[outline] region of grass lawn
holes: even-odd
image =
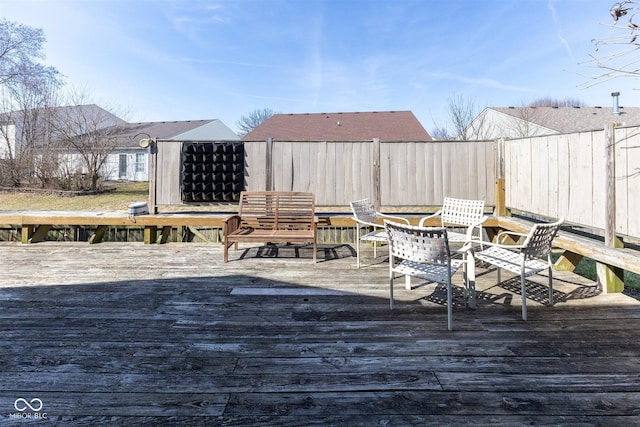
[[[107,187],[115,188],[115,191],[94,195],[87,195],[72,197],[63,197],[52,195],[25,193],[0,193],[0,209],[5,210],[61,210],[66,211],[70,210],[85,211],[116,210],[127,210],[129,205],[134,202],[149,201],[148,182],[117,182],[108,184]]]

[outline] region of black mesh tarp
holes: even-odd
[[[182,145],[181,179],[182,201],[186,203],[217,202],[231,202],[238,201],[240,192],[244,190],[244,145],[240,142],[189,142]]]

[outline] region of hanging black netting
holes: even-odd
[[[182,167],[181,172],[182,194],[182,201],[186,203],[219,202],[234,202],[239,200],[240,192],[244,190],[244,143],[226,142],[191,142],[182,144]]]

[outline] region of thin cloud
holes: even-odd
[[[188,37],[193,40],[197,39],[198,35],[201,31],[206,31],[208,26],[214,24],[218,24],[227,22],[223,13],[223,6],[218,3],[213,5],[205,5],[194,10],[193,7],[174,9],[165,12],[166,17],[176,32],[184,34]],[[194,3],[187,3],[190,6]],[[180,6],[180,3],[175,4]]]
[[[570,46],[564,37],[563,34],[562,26],[558,18],[554,3],[554,0],[548,0],[547,6],[551,13],[555,28],[556,28],[557,36],[560,41],[563,45],[571,57],[573,57],[573,53]]]
[[[460,82],[471,85],[507,91],[528,92],[530,91],[525,88],[502,83],[493,79],[485,78],[478,78],[455,75],[448,73],[430,73],[426,77],[438,79],[449,80]]]

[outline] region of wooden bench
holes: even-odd
[[[238,214],[227,217],[224,221],[224,262],[228,262],[228,248],[234,244],[237,251],[239,242],[254,242],[313,243],[313,262],[316,263],[317,239],[317,218],[315,214],[314,193],[296,192],[275,192],[263,191],[261,192],[242,192],[240,197]]]

